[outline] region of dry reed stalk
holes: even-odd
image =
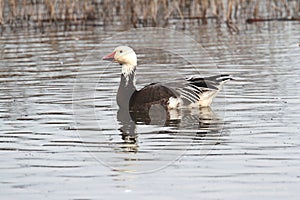
[[[224,6],[223,1],[217,0],[212,0],[211,2],[210,0],[210,5],[212,16],[217,18],[217,21],[219,21],[219,20],[224,12],[225,13],[226,13],[224,9]]]
[[[27,4],[26,0],[22,0],[22,6],[20,6],[20,18],[22,19],[26,19],[27,8]]]
[[[9,23],[11,23],[15,22],[16,16],[16,0],[10,0],[9,3],[10,10],[9,17]]]
[[[296,5],[292,6],[294,8],[294,12],[293,10],[294,14],[294,15],[296,18],[299,17],[300,9],[300,1],[298,0],[298,1],[293,3]]]
[[[137,28],[138,20],[138,18],[136,10],[136,4],[132,3],[134,4],[130,4],[130,14],[131,12],[130,19],[131,23],[133,26],[133,27]]]
[[[185,8],[187,4],[186,0],[179,0],[178,5],[181,11],[183,11]]]
[[[70,0],[65,0],[64,5],[64,20],[68,20],[69,14],[69,9],[68,9],[70,4]]]
[[[1,25],[4,24],[4,17],[3,19],[4,15],[4,0],[0,0],[0,23]]]
[[[188,17],[191,17],[191,3],[193,2],[189,1],[185,4],[188,14]]]
[[[156,19],[157,15],[158,5],[157,6],[158,2],[157,0],[153,0],[152,2],[151,0],[150,7],[150,11],[152,19],[155,24],[157,23],[157,17]]]
[[[227,9],[226,20],[226,24],[228,28],[231,32],[234,32],[239,33],[239,28],[233,23],[232,18],[232,12],[233,4],[233,0],[229,0],[228,3]]]
[[[56,14],[55,10],[57,2],[57,0],[45,0],[45,6],[47,10],[49,18],[49,22],[51,23],[52,21],[56,21]]]
[[[160,16],[160,20],[163,21],[164,24],[162,25],[165,26],[168,24],[168,20],[165,20],[165,17],[167,14],[168,9],[169,5],[168,0],[163,0],[163,2],[161,6]]]
[[[258,18],[259,14],[259,2],[261,1],[257,0],[255,4],[253,12],[253,16],[254,18]]]
[[[151,16],[152,14],[151,10],[154,8],[150,8],[154,5],[151,5],[152,1],[146,0],[138,0],[137,5],[138,3],[137,7],[139,11],[137,15],[140,16],[141,22],[141,23],[143,26],[147,26],[149,24],[149,20],[150,21],[148,16]],[[151,22],[153,23],[152,20]]]
[[[197,6],[195,1],[191,1],[189,9],[189,17],[193,17],[197,15],[195,13],[196,7]]]
[[[271,2],[270,1],[272,0],[267,0],[266,3],[266,8],[268,14],[269,12],[269,15],[272,11],[271,6]]]
[[[38,25],[41,26],[42,20],[41,22],[40,16],[40,12],[39,5],[37,1],[38,0],[31,0],[35,2],[33,3],[34,9],[32,11],[32,15],[35,16],[36,16],[36,20]]]
[[[56,16],[57,14],[57,19],[62,20],[62,19],[63,5],[62,7],[63,3],[61,2],[59,2],[57,7]]]
[[[240,0],[241,4],[240,2],[240,9],[239,7],[240,13],[239,12],[240,16],[244,16],[243,17],[247,16],[247,10],[248,4],[247,0]]]
[[[79,1],[76,5],[76,12],[75,12],[77,15],[76,14],[77,20],[84,21],[86,20],[85,15],[85,9],[86,9],[85,5],[86,1]]]
[[[83,7],[81,15],[81,20],[83,24],[88,21],[91,20],[95,20],[96,18],[96,14],[94,8],[91,4],[92,3],[88,1],[84,1],[83,3],[82,1],[82,7]]]
[[[113,19],[113,9],[112,4],[113,4],[111,0],[104,0],[102,5],[103,7],[102,11],[102,15],[104,22],[104,24],[112,23]],[[122,3],[123,3],[123,7],[124,9],[122,14],[124,15],[126,15],[120,19],[125,23],[130,19],[126,14],[124,14],[124,11],[127,12],[125,11],[129,12],[129,10],[126,10],[129,8],[129,4],[127,3],[130,3],[129,0],[123,0]]]
[[[219,5],[220,9],[218,10],[221,10],[224,14],[225,12],[225,7],[223,1],[219,1]],[[220,13],[219,12],[219,14],[220,14]]]
[[[151,1],[147,0],[136,0],[137,2],[136,8],[137,16],[139,20],[139,21],[142,25],[147,24],[147,16],[151,15],[151,8],[150,10],[151,5]]]
[[[98,17],[96,17],[96,12],[95,7],[92,6],[90,2],[86,2],[85,0],[84,5],[84,11],[83,16],[84,20],[94,20]]]
[[[34,6],[32,0],[31,2],[30,0],[29,5],[27,5],[28,7],[26,15],[27,15],[26,18],[27,21],[28,19],[28,22],[33,15],[34,11]]]
[[[167,11],[168,11],[164,17],[164,20],[168,20],[173,12],[174,12],[175,6],[174,8],[173,4],[172,2],[170,6],[170,3],[167,8],[168,8]]]
[[[278,5],[278,1],[274,0],[273,0],[272,9],[274,10],[275,14],[276,17],[282,16],[283,12],[281,8],[280,9],[280,5]],[[277,13],[279,13],[279,16],[278,15]]]
[[[242,1],[235,0],[234,13],[234,18],[237,19],[238,19],[238,15],[239,5],[241,5]]]
[[[200,1],[202,0],[195,0],[196,5],[195,8],[195,15],[194,16],[202,17],[201,16],[201,8]]]
[[[72,1],[71,2],[69,9],[69,15],[68,20],[71,21],[75,21],[76,23],[77,19],[75,12],[76,8],[75,10],[76,0],[74,0]]]
[[[201,14],[202,22],[203,24],[207,24],[207,18],[206,20],[207,14],[207,12],[209,8],[208,5],[209,7],[209,2],[206,0],[202,0],[201,6],[202,10],[201,8]]]
[[[116,11],[116,15],[120,15],[121,7],[121,5],[120,1],[116,1],[115,7]]]
[[[291,16],[291,12],[288,5],[286,0],[283,0],[281,1],[284,6],[286,14],[286,16]]]
[[[233,4],[232,0],[230,0],[228,1],[227,12],[226,19],[227,21],[231,21],[232,17],[231,19],[232,14],[232,10]]]
[[[181,19],[184,20],[184,17],[181,11],[177,0],[174,0],[174,6],[177,11],[178,12]]]
[[[70,0],[70,3],[68,7],[68,14],[69,14],[67,18],[69,22],[70,21],[75,21],[75,23],[77,19],[76,17],[75,10],[76,0]]]
[[[180,5],[177,0],[174,0],[171,4],[168,9],[168,13],[163,17],[164,20],[168,20],[168,18],[174,13],[175,9],[179,15],[180,19],[183,20],[184,20],[184,17],[181,10],[179,5]]]
[[[224,14],[224,7],[222,1],[217,0],[213,0],[213,2],[212,0],[210,6],[211,8],[212,16],[216,18],[217,19],[217,23],[220,23],[221,19],[220,21],[222,14],[223,12]]]
[[[217,8],[215,0],[212,0],[210,3],[211,11],[212,15],[217,17]]]
[[[145,12],[146,12],[146,1],[144,0],[138,0],[138,2],[139,6],[138,4],[139,9],[137,9],[138,14],[137,12],[137,14],[140,19],[141,19],[141,22],[144,26],[145,21],[146,20],[144,20],[147,15]]]
[[[205,18],[207,13],[208,5],[208,4],[207,0],[202,0],[201,3],[201,14],[202,14],[201,16],[204,20]]]
[[[124,0],[123,3],[123,10],[121,19],[123,23],[121,24],[129,25],[131,19],[130,0]],[[105,13],[104,13],[107,18],[110,24],[112,22],[111,17],[112,17],[110,13],[111,12],[109,3],[105,6],[107,6],[107,11],[110,11]]]

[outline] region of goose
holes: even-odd
[[[232,79],[229,75],[225,74],[207,77],[193,76],[186,78],[185,85],[181,88],[174,89],[160,83],[151,83],[139,90],[136,89],[136,83],[135,74],[137,66],[137,56],[134,50],[127,46],[118,46],[112,52],[101,59],[117,63],[121,65],[121,79],[117,94],[117,103],[120,109],[129,109],[129,111],[148,111],[152,106],[157,105],[162,106],[165,110],[177,109],[181,107],[209,107],[211,104],[213,99],[221,89],[224,83]]]

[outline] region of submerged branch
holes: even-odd
[[[276,21],[300,21],[300,18],[296,18],[292,17],[293,18],[249,18],[245,21],[248,23],[261,22]]]

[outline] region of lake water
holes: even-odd
[[[298,199],[300,180],[300,91],[300,47],[298,47],[300,32],[300,22],[272,22],[241,25],[239,34],[229,32],[225,26],[210,24],[198,26],[192,24],[187,30],[161,29],[157,28],[135,29],[127,31],[100,27],[89,27],[85,30],[73,28],[67,30],[51,27],[44,30],[24,29],[5,30],[1,35],[0,98],[0,194],[2,199],[154,199]],[[121,44],[131,45],[138,53],[137,84],[139,88],[151,82],[172,82],[179,85],[181,80],[190,75],[204,75],[231,74],[235,80],[227,83],[212,105],[210,109],[183,109],[174,114],[178,116],[176,120],[165,121],[164,115],[154,115],[148,119],[133,120],[119,112],[115,100],[121,70],[119,65],[101,61],[102,57]]]

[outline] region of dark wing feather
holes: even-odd
[[[218,75],[207,77],[192,76],[192,77],[185,79],[189,82],[205,82],[207,81],[216,83],[220,83],[228,80],[232,80],[233,79],[229,76],[231,75],[223,74],[222,75]]]
[[[192,103],[196,102],[200,100],[202,94],[206,92],[216,92],[220,89],[219,88],[224,82],[228,80],[232,80],[232,78],[228,75],[215,75],[217,76],[204,77],[194,76],[186,79],[188,83],[186,85],[181,91],[181,96],[185,103]]]
[[[140,90],[133,93],[133,94],[130,100],[130,109],[133,110],[149,110],[152,105],[157,104],[164,106],[162,107],[167,107],[169,98],[172,97],[177,97],[178,93],[174,90],[158,83],[150,83],[152,84],[146,86]]]

